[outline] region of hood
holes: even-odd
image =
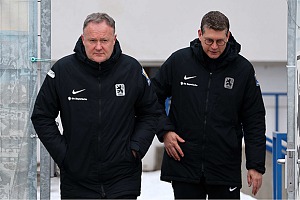
[[[99,66],[101,66],[101,70],[104,71],[108,70],[111,66],[112,65],[114,65],[120,57],[122,53],[122,52],[119,41],[117,39],[115,43],[113,52],[110,58],[107,60],[101,63],[98,63],[89,59],[86,54],[85,49],[81,38],[80,36],[75,46],[74,51],[77,58],[81,61],[89,65],[98,69],[99,69]]]
[[[223,53],[221,54],[219,58],[215,59],[210,59],[204,52],[202,48],[201,42],[200,42],[199,38],[197,38],[190,42],[190,47],[194,53],[201,63],[204,63],[205,66],[212,63],[215,65],[217,65],[217,68],[223,67],[225,65],[229,62],[235,59],[238,55],[241,49],[241,45],[235,40],[232,34],[231,33],[225,49]]]

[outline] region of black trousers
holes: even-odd
[[[83,200],[92,199],[96,200],[94,199],[109,199],[105,196],[99,196],[98,198],[94,198],[80,197],[65,197],[67,196],[63,197],[62,195],[61,199],[70,200],[78,199]],[[137,198],[137,196],[133,195],[123,195],[125,196],[120,196],[113,199],[121,199],[132,200],[136,200]]]
[[[174,191],[174,195],[175,199],[207,199],[205,198],[212,199],[240,199],[240,188],[235,186],[213,185],[209,185],[204,182],[206,181],[201,181],[201,183],[196,184],[176,181],[172,181],[172,186]]]

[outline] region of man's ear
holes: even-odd
[[[198,35],[199,39],[201,35],[202,37],[202,32],[200,28],[198,31]]]
[[[82,33],[81,38],[84,45],[84,35]]]
[[[117,38],[117,34],[115,34],[114,37],[114,45],[115,43]]]
[[[232,32],[228,31],[227,36],[227,41],[229,38],[231,33]]]

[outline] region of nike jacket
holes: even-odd
[[[168,181],[172,180],[195,183],[199,183],[202,176],[208,184],[236,186],[241,187],[241,171],[242,141],[244,137],[246,156],[246,169],[254,169],[261,173],[265,173],[265,152],[266,148],[265,125],[265,109],[259,84],[255,77],[255,72],[251,63],[239,54],[241,45],[231,36],[224,52],[218,59],[211,59],[203,52],[199,38],[192,41],[189,47],[181,49],[173,53],[164,63],[152,81],[158,97],[161,111],[165,109],[165,100],[169,97],[171,101],[169,115],[164,115],[160,121],[157,134],[159,140],[163,142],[163,135],[169,131],[174,131],[186,141],[180,144],[184,154],[180,162],[175,160],[164,153],[161,171],[161,180]]]
[[[100,64],[88,59],[82,42],[81,37],[76,44],[73,54],[65,57],[57,61],[48,73],[42,85],[36,100],[31,119],[37,134],[39,138],[62,171],[61,183],[62,194],[73,194],[85,192],[81,188],[77,188],[69,182],[75,182],[93,191],[100,196],[105,194],[107,198],[114,198],[121,195],[139,195],[142,169],[141,160],[150,146],[155,135],[159,113],[157,107],[157,97],[144,70],[137,60],[127,55],[123,54],[118,41],[116,41],[113,54],[110,59]],[[59,113],[64,132],[60,132],[55,120]],[[133,157],[132,150],[138,152],[138,158]],[[87,192],[86,197],[93,198],[100,198],[92,195]],[[64,182],[65,178],[73,181]]]

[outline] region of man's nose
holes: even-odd
[[[218,48],[217,42],[215,41],[213,41],[212,45],[211,43],[211,48],[216,49]]]
[[[98,49],[102,49],[102,45],[100,41],[99,40],[96,44],[96,47],[94,48]]]

